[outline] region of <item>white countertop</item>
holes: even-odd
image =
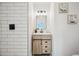
[[[52,33],[34,33],[31,35],[52,35]]]
[[[33,33],[32,36],[33,34],[33,39],[52,39],[52,34],[50,33]]]

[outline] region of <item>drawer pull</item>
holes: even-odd
[[[44,51],[47,52],[47,50]]]
[[[44,47],[47,48],[47,46]]]
[[[47,41],[44,42],[47,43]]]

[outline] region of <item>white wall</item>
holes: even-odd
[[[60,13],[59,15],[58,10],[58,6],[57,8],[58,4],[56,3],[55,2],[54,11],[54,18],[55,22],[54,20],[55,32],[55,38],[56,42],[55,47],[56,45],[56,51],[55,55],[68,55],[79,54],[79,45],[78,47],[79,41],[79,22],[78,24],[74,24],[70,25],[72,24],[67,24],[67,15],[69,14],[73,14],[77,15],[79,21],[79,3],[69,3],[69,12],[64,14]]]
[[[0,55],[4,55],[2,56],[6,55],[10,55],[8,56],[12,55],[13,57],[13,55],[17,56],[20,55],[18,56],[22,55],[20,56],[24,55],[22,56],[27,55],[27,3],[18,2],[20,3],[14,2],[0,2]],[[9,24],[15,24],[15,30],[9,30]]]

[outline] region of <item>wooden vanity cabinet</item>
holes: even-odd
[[[32,35],[32,55],[51,55],[52,51],[52,36],[50,35]]]

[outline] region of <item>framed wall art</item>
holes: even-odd
[[[69,4],[67,3],[58,3],[59,14],[60,13],[68,13],[69,9]]]
[[[67,23],[70,24],[77,24],[78,22],[77,15],[67,15]]]

